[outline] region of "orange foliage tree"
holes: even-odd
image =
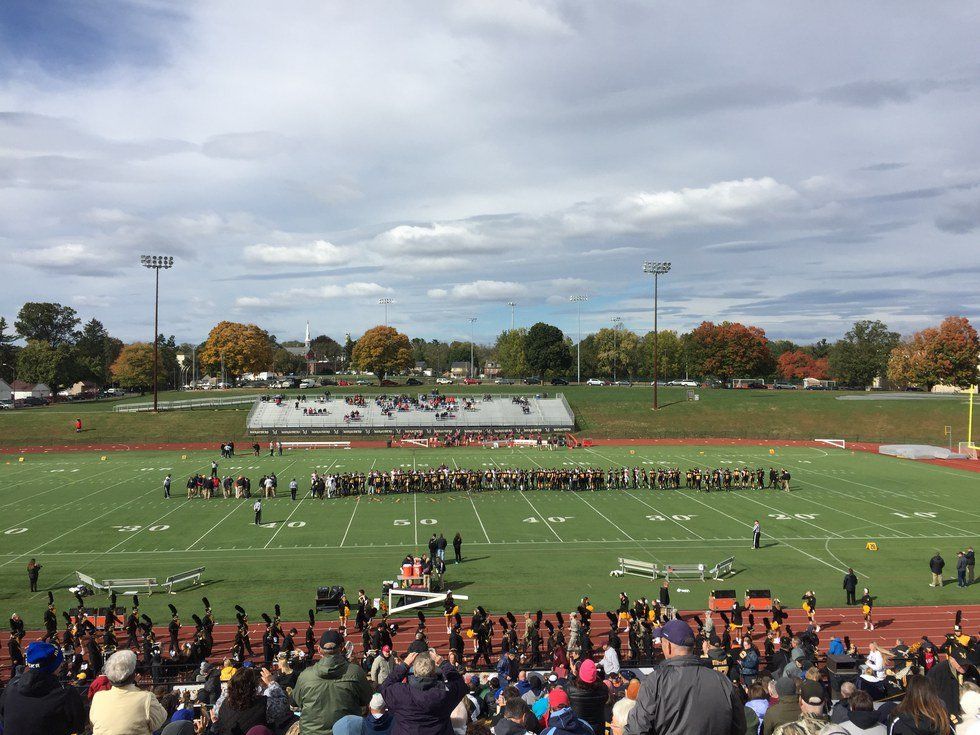
[[[198,354],[198,360],[205,369],[212,371],[219,370],[222,364],[227,375],[236,378],[247,372],[259,372],[271,369],[273,358],[272,343],[267,332],[256,325],[222,321],[212,329],[202,349]]]
[[[691,331],[688,337],[696,370],[701,377],[711,376],[726,379],[766,376],[772,373],[775,363],[764,330],[758,327],[729,322],[718,324],[706,321]]]
[[[412,348],[408,337],[390,326],[376,326],[366,332],[355,344],[352,355],[353,366],[357,369],[375,374],[379,381],[383,381],[386,375],[411,368],[414,364]]]

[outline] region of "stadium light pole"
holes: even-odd
[[[515,330],[515,311],[517,303],[513,301],[509,301],[507,304],[511,310],[511,331]]]
[[[645,261],[643,264],[643,273],[654,275],[654,342],[653,365],[653,387],[654,391],[653,404],[653,410],[659,410],[658,397],[658,354],[659,350],[658,337],[658,281],[659,275],[664,275],[670,271],[671,266],[671,262],[659,262]]]
[[[158,314],[159,292],[159,274],[161,269],[168,269],[172,267],[174,260],[172,256],[140,255],[140,262],[142,266],[155,271],[154,329],[153,338],[154,355],[153,370],[153,411],[158,412],[158,380],[157,376],[158,366]]]
[[[622,323],[622,318],[617,316],[612,319],[613,324],[614,340],[613,365],[613,382],[615,383],[617,379],[617,361],[618,356],[617,352],[618,346],[618,330]]]
[[[588,296],[584,295],[574,295],[569,297],[570,302],[576,303],[577,307],[578,336],[577,343],[577,383],[581,384],[581,303],[588,300]]]
[[[471,348],[470,350],[471,354],[470,365],[470,379],[474,378],[474,329],[473,324],[477,321],[477,317],[470,317],[468,320],[470,324],[470,344]]]
[[[384,305],[385,318],[384,323],[386,327],[389,325],[389,305],[394,304],[394,299],[386,297],[378,299],[379,305]]]

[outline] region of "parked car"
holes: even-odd
[[[447,377],[439,377],[435,380],[437,384],[446,385],[450,385],[454,383],[454,379]]]
[[[777,390],[796,390],[799,388],[794,384],[790,383],[774,383],[773,388]]]
[[[0,401],[0,410],[11,410],[15,407],[13,401]]]
[[[693,380],[686,379],[682,380],[672,380],[667,383],[668,386],[673,386],[690,387],[694,388],[698,387],[698,383]]]
[[[603,386],[607,384],[606,381],[597,378],[593,378],[586,381],[586,385],[591,386]]]
[[[613,383],[613,385],[630,387],[632,386],[632,382],[630,381],[621,380]]]
[[[407,386],[419,386],[423,385],[423,382],[413,377],[409,377],[405,384]]]
[[[356,385],[361,386],[369,386],[373,384],[373,381],[365,379],[359,379],[356,381]]]
[[[827,390],[826,386],[818,384],[809,385],[805,386],[805,390],[814,391],[822,391]]]
[[[395,387],[399,385],[397,382],[387,379],[385,379],[379,384],[383,387]]]
[[[466,377],[461,382],[465,385],[478,385],[482,383],[482,381],[476,378]]]
[[[494,382],[499,385],[512,385],[516,382],[512,379],[506,378],[497,378]]]
[[[532,376],[524,378],[523,383],[527,385],[538,385],[542,383],[541,377]]]
[[[338,384],[336,380],[331,379],[327,378],[322,380],[321,383],[322,386],[337,386]]]
[[[350,381],[343,379],[337,381],[337,386],[340,387],[348,387],[352,385]]]
[[[567,379],[560,377],[555,377],[550,380],[552,385],[559,386],[559,385],[564,386],[570,385]]]

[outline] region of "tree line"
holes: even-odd
[[[824,339],[808,344],[768,339],[763,328],[734,322],[703,322],[686,334],[662,329],[657,337],[660,380],[688,378],[729,381],[736,378],[796,381],[806,378],[832,379],[843,385],[866,388],[878,378],[897,388],[913,386],[929,389],[940,383],[965,387],[976,383],[980,339],[966,317],[951,316],[904,339],[879,320],[858,320],[841,338],[831,343]],[[413,339],[391,327],[375,326],[355,341],[347,334],[342,343],[324,334],[313,338],[308,354],[295,354],[285,348],[304,345],[296,340],[281,342],[258,325],[221,321],[200,344],[177,344],[173,336],[158,335],[158,386],[175,388],[191,378],[188,359],[181,368],[176,355],[192,355],[201,375],[224,375],[231,383],[246,373],[296,374],[305,372],[310,360],[324,373],[353,369],[375,374],[379,379],[423,365],[437,375],[448,373],[453,363],[469,363],[471,346],[469,342]],[[57,303],[31,302],[20,308],[12,329],[0,316],[0,378],[47,383],[54,392],[79,380],[136,389],[152,388],[153,342],[122,343],[94,318],[83,325],[74,309]],[[579,345],[555,326],[541,322],[530,327],[503,331],[492,345],[472,345],[477,371],[495,362],[502,377],[536,377],[573,376],[580,347],[582,376],[636,381],[653,378],[654,333],[637,334],[629,329],[606,327],[584,337]]]

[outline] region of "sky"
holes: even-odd
[[[152,337],[153,274],[138,264],[142,253],[173,255],[174,269],[161,273],[160,332],[199,342],[219,319],[255,322],[282,340],[301,339],[306,326],[340,340],[384,321],[380,298],[391,298],[389,323],[414,337],[490,341],[514,319],[519,327],[546,320],[573,335],[595,331],[618,318],[638,333],[652,329],[652,279],[641,271],[644,260],[671,261],[672,271],[659,279],[659,327],[687,331],[705,319],[761,325],[771,338],[834,340],[858,319],[880,319],[905,335],[952,314],[980,318],[980,9],[974,2],[706,2],[518,0],[303,1],[7,0],[0,9],[0,312],[11,322],[24,301],[61,301],[128,342]]]

